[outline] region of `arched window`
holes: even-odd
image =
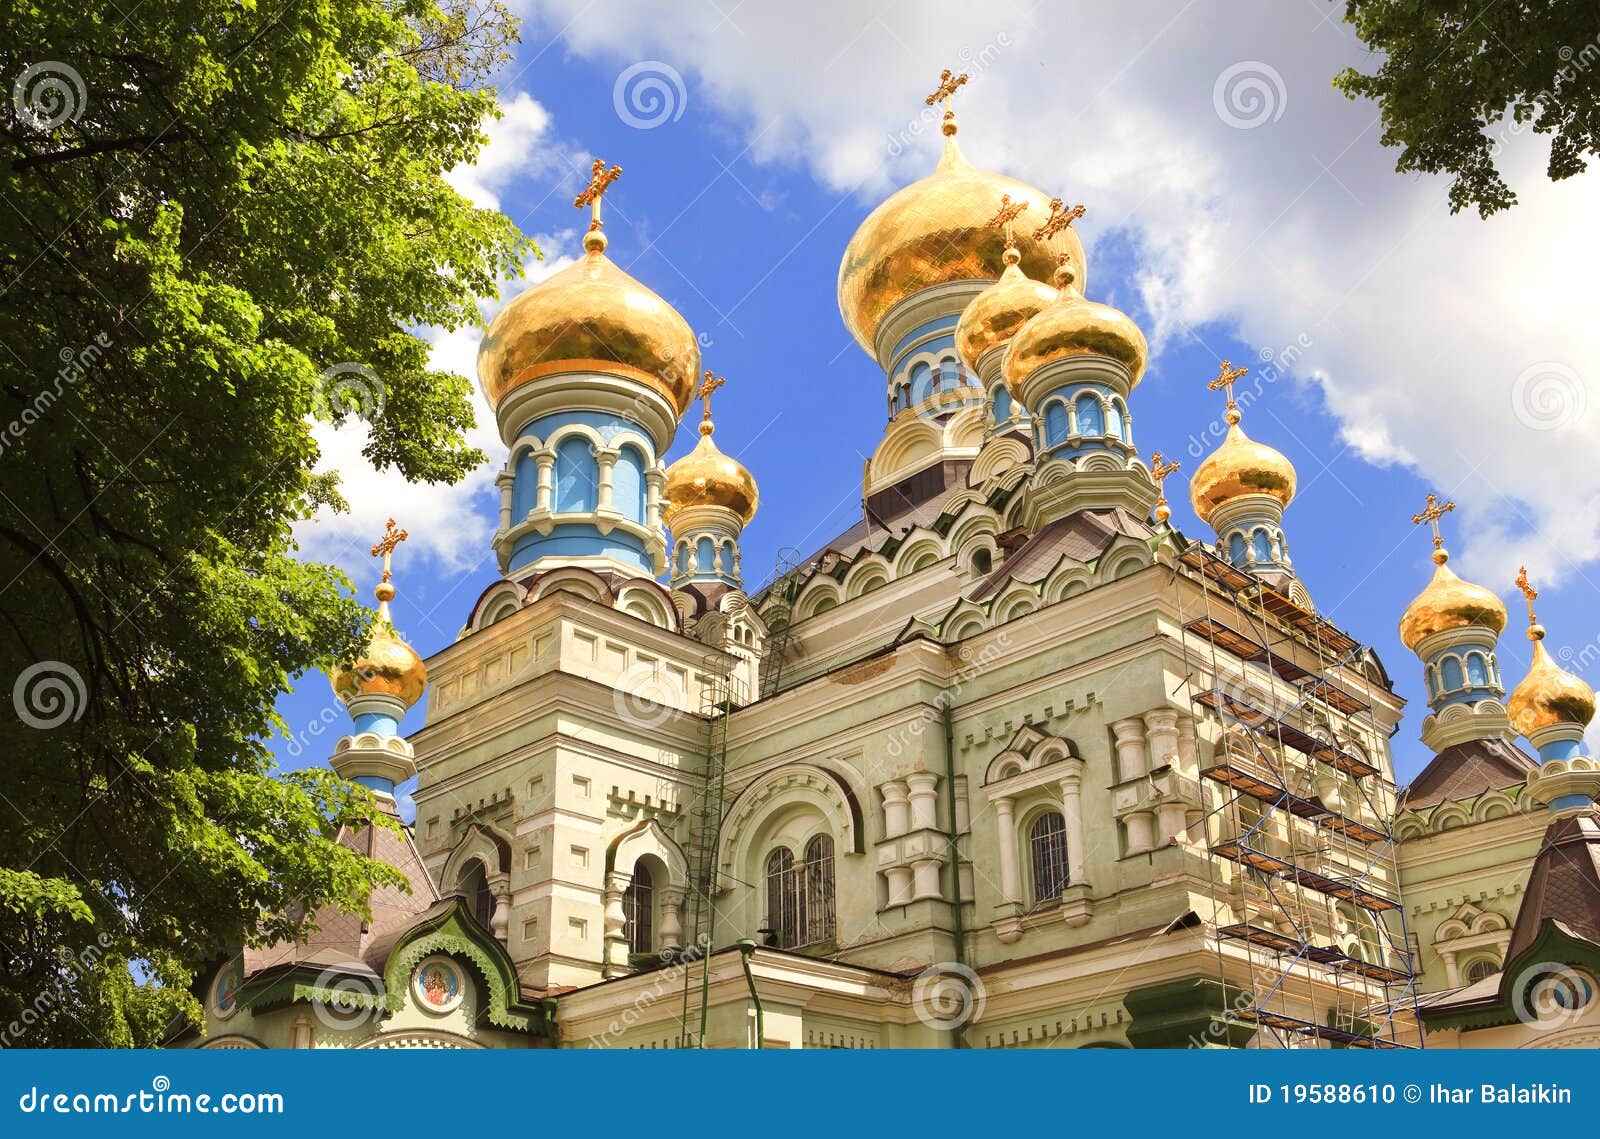
[[[1462,689],[1465,685],[1462,667],[1458,658],[1452,656],[1444,658],[1441,664],[1443,690],[1448,692]]]
[[[1123,413],[1118,401],[1112,400],[1108,421],[1108,434],[1120,439],[1125,438]]]
[[[926,363],[918,363],[912,367],[909,374],[910,388],[910,397],[913,404],[920,403],[928,398],[933,392],[935,385],[935,379],[931,367]]]
[[[980,548],[973,553],[971,561],[972,571],[975,576],[986,576],[992,572],[993,565],[991,552],[986,548]]]
[[[961,370],[954,357],[945,357],[940,360],[940,371],[939,390],[954,390],[962,386]]]
[[[1469,684],[1476,687],[1482,687],[1489,685],[1489,677],[1486,659],[1482,654],[1472,653],[1467,656],[1467,679]]]
[[[1058,900],[1068,883],[1068,871],[1064,817],[1060,812],[1051,811],[1039,815],[1030,826],[1029,839],[1035,903],[1044,903]]]
[[[1050,404],[1046,409],[1044,434],[1046,445],[1054,445],[1066,439],[1069,431],[1068,415],[1064,403],[1057,401]]]
[[[1102,436],[1106,433],[1102,406],[1098,396],[1087,392],[1077,397],[1074,405],[1077,421],[1078,434],[1086,436]]]
[[[1478,959],[1470,963],[1466,970],[1465,977],[1466,983],[1470,985],[1485,980],[1498,971],[1495,961],[1488,959]]]
[[[707,536],[701,536],[698,541],[696,547],[696,563],[695,568],[697,572],[707,573],[712,571],[714,563],[714,547],[711,538]]]
[[[995,393],[993,405],[993,415],[995,423],[1002,423],[1007,421],[1011,418],[1012,410],[1012,400],[1008,389],[1002,384]]]
[[[804,923],[804,945],[833,939],[835,930],[835,899],[834,842],[830,834],[818,834],[809,840],[805,849],[804,884],[805,888]]]
[[[569,435],[556,448],[555,475],[555,509],[559,512],[586,512],[595,510],[598,500],[598,469],[589,440],[579,435]]]
[[[776,937],[776,945],[780,948],[790,948],[798,944],[803,924],[804,903],[799,873],[792,853],[788,848],[779,846],[769,854],[766,866],[768,905],[767,925]]]
[[[635,867],[631,884],[625,890],[622,899],[625,917],[623,932],[632,953],[649,953],[653,947],[653,880],[648,866],[641,861]]]
[[[474,916],[480,924],[486,928],[490,928],[494,910],[494,899],[488,883],[485,868],[481,861],[474,859],[458,881],[458,892],[464,895]]]
[[[687,542],[680,542],[678,546],[677,555],[677,569],[680,574],[688,572],[690,559],[690,549]]]
[[[1255,561],[1259,564],[1269,563],[1273,561],[1270,536],[1265,529],[1256,529],[1253,533],[1252,547]]]
[[[620,512],[632,521],[643,523],[646,516],[645,460],[641,451],[633,445],[623,445],[613,468],[612,505]]]
[[[515,464],[512,509],[512,520],[513,524],[525,518],[537,505],[537,485],[538,481],[537,464],[531,450],[526,450],[518,456]]]
[[[1230,561],[1239,566],[1245,565],[1247,558],[1247,548],[1243,535],[1235,531],[1229,538],[1228,548]]]
[[[1126,403],[1119,397],[1112,399],[1113,413],[1113,421],[1116,425],[1118,435],[1125,442],[1131,443],[1131,424]]]

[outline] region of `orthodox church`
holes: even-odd
[[[719,448],[710,405],[719,387],[686,320],[608,257],[601,202],[621,171],[595,160],[582,257],[507,303],[483,339],[478,372],[507,448],[494,546],[503,576],[471,606],[457,640],[424,662],[392,625],[394,526],[374,550],[386,566],[370,645],[333,683],[353,721],[329,762],[395,813],[395,786],[416,775],[414,825],[341,834],[340,840],[402,870],[410,888],[376,893],[365,916],[308,913],[305,940],[234,954],[203,981],[206,1027],[175,1042],[195,1047],[1564,1047],[1600,1045],[1600,769],[1581,744],[1595,695],[1546,653],[1525,572],[1534,665],[1507,699],[1495,650],[1508,616],[1496,593],[1453,574],[1439,524],[1453,505],[1429,498],[1434,572],[1399,621],[1403,643],[1421,659],[1430,699],[1420,738],[1434,758],[1408,787],[1396,787],[1390,741],[1415,737],[1382,663],[1357,634],[1322,619],[1290,556],[1291,461],[1243,430],[1242,370],[1225,363],[1216,381],[1227,435],[1188,481],[1206,536],[1176,531],[1162,491],[1178,464],[1142,455],[1133,433],[1147,341],[1131,317],[1093,299],[1076,206],[965,159],[950,101],[966,78],[945,72],[928,105],[942,104],[943,153],[935,169],[870,212],[843,253],[837,291],[845,326],[882,369],[886,427],[863,473],[860,520],[750,591],[739,546],[760,505],[756,478]],[[698,444],[670,466],[662,458],[698,395]],[[402,738],[400,718],[426,697],[425,727]]]

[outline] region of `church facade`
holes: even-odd
[[[1192,505],[1213,534],[1187,537],[1172,527],[1163,488],[1177,465],[1143,454],[1133,435],[1147,343],[1129,316],[1088,298],[1088,260],[1072,224],[1083,210],[965,160],[949,103],[965,76],[942,76],[944,151],[935,171],[872,210],[844,253],[837,288],[845,325],[883,369],[886,429],[865,469],[860,520],[748,592],[739,541],[760,505],[755,477],[717,447],[710,405],[720,386],[680,314],[608,259],[600,207],[621,170],[594,163],[583,257],[510,301],[487,330],[478,370],[508,450],[495,545],[504,577],[475,601],[456,642],[424,661],[393,632],[387,534],[380,614],[364,657],[334,679],[354,721],[330,762],[392,805],[395,785],[417,775],[414,825],[342,838],[403,870],[413,889],[375,897],[366,920],[319,914],[306,942],[245,951],[206,980],[207,1029],[181,1042],[206,1047],[1589,1047],[1600,1041],[1593,980],[1600,970],[1600,771],[1581,746],[1594,695],[1544,653],[1525,576],[1536,663],[1508,698],[1494,650],[1508,618],[1497,595],[1450,572],[1435,499],[1417,518],[1433,527],[1435,572],[1401,620],[1402,640],[1420,657],[1431,697],[1420,735],[1435,757],[1407,789],[1396,788],[1390,739],[1412,727],[1380,661],[1358,636],[1319,617],[1289,553],[1295,470],[1284,454],[1244,434],[1247,372],[1224,363],[1215,383],[1227,435],[1188,480]],[[661,460],[698,394],[699,444],[671,466]],[[425,696],[426,726],[402,739],[398,720]]]

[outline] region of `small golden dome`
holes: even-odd
[[[1439,546],[1433,555],[1437,568],[1428,586],[1412,600],[1402,616],[1399,627],[1400,638],[1407,648],[1414,651],[1419,644],[1432,635],[1452,629],[1474,626],[1489,628],[1497,636],[1506,627],[1507,615],[1504,605],[1492,591],[1460,578],[1447,567],[1448,552]]]
[[[592,231],[585,237],[585,253],[574,263],[516,296],[491,322],[478,354],[480,384],[492,406],[514,388],[540,376],[575,368],[625,375],[658,391],[672,403],[680,416],[688,409],[699,370],[700,352],[696,337],[683,317],[660,297],[606,258],[604,233]]]
[[[711,505],[723,507],[737,514],[747,525],[756,513],[759,501],[758,486],[749,471],[736,460],[722,453],[713,442],[714,425],[708,417],[699,426],[701,438],[693,450],[670,465],[666,472],[663,496],[666,500],[664,518],[668,525],[680,510],[695,506]]]
[[[1190,497],[1193,508],[1200,519],[1208,523],[1216,510],[1226,503],[1246,494],[1268,494],[1287,508],[1296,491],[1296,472],[1291,462],[1274,448],[1253,441],[1242,431],[1237,410],[1226,413],[1230,426],[1224,441],[1196,470],[1190,481]]]
[[[1020,252],[1015,248],[1007,248],[1003,255],[1005,267],[998,281],[988,287],[969,303],[958,322],[955,334],[956,347],[965,365],[976,374],[978,360],[992,348],[1007,341],[1028,321],[1056,299],[1057,291],[1050,286],[1027,276],[1020,268]]]
[[[990,224],[994,202],[1004,196],[1029,203],[1034,217],[1049,213],[1049,199],[1041,191],[1008,177],[975,169],[962,153],[952,133],[947,134],[943,155],[934,173],[899,190],[878,206],[857,229],[842,258],[838,282],[839,307],[848,330],[869,354],[876,355],[875,338],[884,316],[901,300],[931,286],[962,280],[995,280],[1003,274],[1004,236]],[[1050,274],[1059,253],[1068,253],[1080,281],[1086,279],[1086,261],[1079,235],[1070,227],[1039,241],[1026,232],[1016,235],[1022,273],[1043,280]]]
[[[1542,729],[1562,723],[1584,728],[1593,718],[1596,710],[1595,693],[1583,680],[1559,667],[1543,646],[1544,628],[1534,623],[1527,632],[1533,643],[1533,657],[1528,673],[1511,694],[1507,704],[1507,711],[1513,727],[1526,737]]]
[[[398,698],[408,709],[419,700],[426,686],[426,667],[421,657],[397,635],[392,626],[381,616],[374,626],[367,645],[353,665],[336,669],[332,677],[334,691],[342,699],[348,701],[360,695],[386,695]]]
[[[1144,372],[1149,348],[1142,332],[1131,318],[1113,307],[1087,300],[1078,291],[1074,266],[1069,261],[1058,265],[1054,276],[1059,289],[1056,300],[1023,325],[1013,336],[1005,367],[1006,380],[1014,398],[1021,400],[1024,380],[1040,368],[1056,360],[1085,356],[1101,356],[1121,362],[1131,374],[1131,386],[1138,383]]]

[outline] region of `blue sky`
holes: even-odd
[[[933,168],[937,132],[908,133],[943,62],[976,61],[961,139],[973,159],[1089,205],[1090,295],[1131,312],[1157,348],[1132,404],[1139,447],[1181,458],[1185,468],[1168,482],[1177,527],[1210,538],[1188,508],[1185,481],[1214,443],[1221,401],[1205,389],[1222,356],[1280,376],[1247,411],[1246,430],[1287,454],[1300,471],[1300,493],[1284,518],[1298,572],[1324,613],[1376,647],[1411,708],[1393,747],[1402,783],[1422,767],[1420,665],[1396,639],[1398,615],[1430,575],[1428,535],[1408,521],[1431,489],[1464,501],[1445,529],[1459,569],[1506,595],[1513,621],[1500,645],[1503,674],[1514,683],[1528,663],[1520,597],[1509,589],[1516,560],[1528,557],[1535,580],[1558,581],[1539,601],[1552,652],[1587,661],[1597,628],[1587,515],[1564,522],[1565,502],[1590,503],[1588,486],[1560,488],[1565,457],[1590,425],[1586,406],[1556,430],[1531,429],[1506,401],[1526,397],[1523,360],[1581,375],[1583,342],[1551,342],[1560,311],[1498,316],[1488,330],[1457,314],[1447,286],[1495,242],[1523,243],[1528,261],[1496,260],[1494,288],[1514,297],[1547,286],[1551,270],[1514,228],[1558,223],[1593,197],[1594,186],[1526,194],[1521,218],[1499,225],[1446,216],[1443,186],[1397,176],[1362,108],[1327,90],[1327,77],[1359,52],[1346,31],[1317,11],[1194,28],[1180,44],[1189,82],[1162,61],[1181,25],[1134,50],[1119,39],[1104,80],[1087,76],[1095,45],[1058,90],[1048,29],[998,15],[999,31],[962,26],[902,54],[892,33],[879,69],[871,22],[813,43],[758,16],[697,11],[675,24],[662,5],[601,5],[601,13],[557,3],[534,12],[500,95],[510,110],[475,185],[545,246],[548,267],[575,252],[581,218],[570,202],[592,155],[622,164],[626,175],[605,199],[611,257],[674,304],[703,339],[705,363],[730,381],[716,401],[717,442],[756,474],[763,500],[743,543],[747,585],[764,582],[781,546],[813,550],[858,514],[861,468],[883,431],[882,373],[846,334],[834,297],[839,257],[859,221],[893,188]],[[365,551],[391,513],[415,536],[396,556],[396,623],[425,656],[451,643],[478,593],[498,576],[486,537],[495,523],[497,452],[479,480],[446,494],[413,490],[359,469],[350,446],[329,440],[328,461],[344,470],[354,514],[305,528],[307,555],[338,562],[368,592],[377,574]],[[275,746],[286,767],[323,762],[347,722],[321,675],[311,675],[279,707],[296,736]],[[1220,103],[1224,72],[1248,61],[1282,111]],[[628,104],[623,80],[664,76],[667,112]],[[1330,232],[1331,218],[1369,217],[1403,237]],[[1472,335],[1489,335],[1508,359],[1475,373]],[[438,358],[465,368],[473,338],[439,337]],[[829,44],[836,60],[862,54],[841,94],[827,80]],[[1163,151],[1150,138],[1198,139],[1213,131],[1218,145]],[[1365,281],[1330,306],[1323,277]],[[985,53],[999,35],[1009,56],[1004,70]],[[669,460],[693,445],[693,429],[680,431]],[[1026,124],[1014,114],[1025,95],[1034,101]],[[1396,336],[1396,309],[1416,310]],[[1196,16],[1175,4],[1169,26]],[[823,18],[859,19],[849,5]],[[1240,130],[1228,116],[1263,119]]]

